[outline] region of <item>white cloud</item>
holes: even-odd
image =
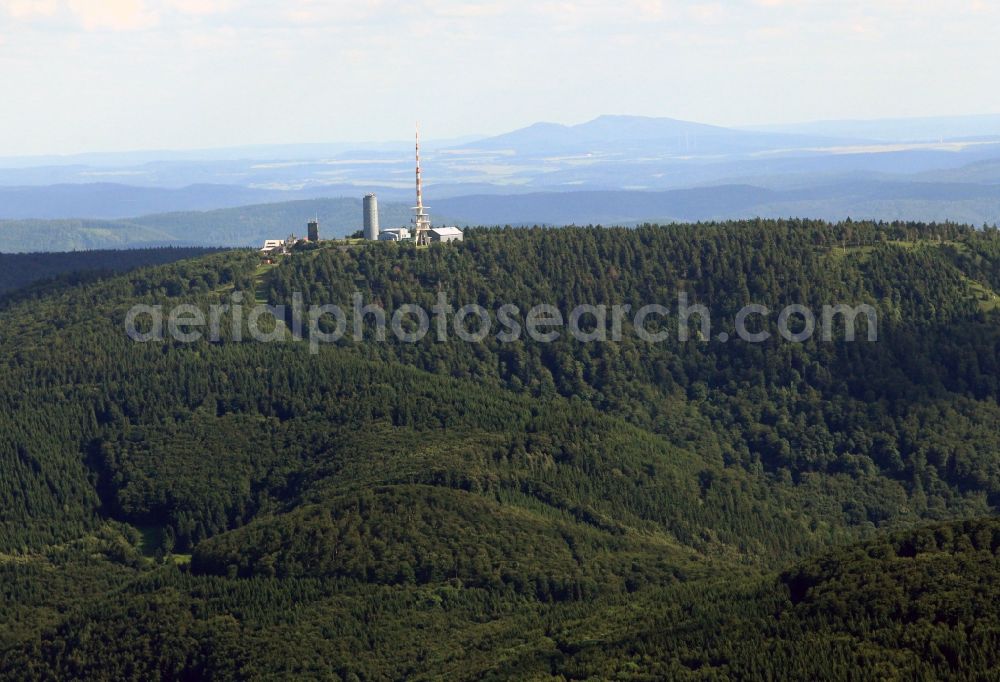
[[[163,4],[168,8],[185,15],[202,16],[207,16],[227,12],[236,8],[237,4],[236,0],[166,0]]]
[[[142,0],[67,0],[68,7],[77,17],[84,29],[89,30],[97,30],[106,29],[124,31],[148,28],[157,24],[158,20],[156,13],[150,10]]]
[[[0,0],[0,10],[4,11],[12,20],[23,22],[48,22],[59,19],[67,19],[77,24],[85,30],[132,30],[148,28],[157,24],[158,18],[155,9],[148,6],[145,0]]]
[[[431,12],[439,16],[467,18],[479,18],[494,17],[509,11],[510,5],[506,3],[496,2],[487,2],[469,3],[455,2],[448,0],[430,0],[427,5]]]
[[[12,20],[26,22],[49,21],[53,19],[70,20],[86,31],[99,31],[103,30],[122,31],[146,29],[159,25],[165,13],[174,13],[186,16],[203,17],[235,9],[238,0],[0,0],[0,11],[4,11]]]
[[[13,19],[26,19],[34,17],[42,17],[51,16],[55,14],[59,8],[60,3],[56,0],[6,0],[0,1],[0,5]]]
[[[989,65],[1000,14],[1000,3],[989,0],[641,0],[0,0],[0,79],[34,98],[3,103],[0,149],[37,147],[198,146],[286,139],[370,138],[388,134],[417,117],[451,128],[446,134],[499,131],[541,119],[579,121],[610,110],[726,123],[938,112],[945,101],[968,111],[1000,110],[1000,98]],[[422,97],[408,97],[419,77]],[[39,111],[49,112],[46,126],[38,126]],[[307,99],[314,107],[289,106]]]

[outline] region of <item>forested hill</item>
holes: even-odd
[[[319,219],[322,239],[341,238],[361,229],[363,219],[361,198],[334,198],[301,200],[243,206],[204,211],[182,211],[116,219],[26,219],[0,220],[0,248],[6,252],[67,251],[98,249],[137,249],[170,245],[185,247],[236,247],[259,246],[266,239],[285,239],[290,233],[304,235],[308,220]],[[408,225],[412,216],[408,205],[383,201],[380,206],[380,217],[383,227]]]
[[[996,231],[941,225],[754,221],[627,230],[468,230],[465,242],[422,249],[394,244],[329,244],[262,266],[253,252],[219,253],[49,291],[0,310],[0,675],[10,679],[557,679],[968,678],[997,664],[999,622],[989,608],[1000,573],[995,513],[1000,502],[1000,318],[1000,237]],[[442,291],[455,307],[551,304],[567,311],[582,303],[675,306],[680,290],[712,309],[715,322],[709,337],[644,343],[626,319],[620,341],[498,341],[337,341],[311,353],[309,340],[260,343],[232,335],[232,309],[223,315],[219,341],[136,343],[125,336],[124,319],[131,306],[264,301],[349,306],[355,292],[392,310],[411,302],[431,308]],[[723,340],[740,308],[753,301],[777,311],[786,305],[871,304],[879,313],[878,341],[813,338],[792,344],[778,336],[774,314],[764,323],[773,336],[762,344]],[[673,311],[652,325],[677,329]]]
[[[205,248],[167,248],[153,249],[112,250],[57,253],[0,254],[0,295],[39,281],[60,278],[66,283],[72,283],[81,278],[102,276],[139,267],[164,264],[209,254],[218,250]],[[43,243],[39,247],[44,248],[47,244]]]

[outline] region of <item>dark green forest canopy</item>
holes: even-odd
[[[164,264],[194,258],[214,252],[219,249],[164,247],[166,248],[93,251],[82,251],[63,253],[48,253],[0,254],[0,294],[7,293],[37,282],[44,282],[44,286],[36,287],[35,296],[56,286],[71,285],[139,267]],[[43,248],[47,245],[42,243],[38,245]]]
[[[1000,324],[1000,236],[955,225],[754,221],[635,229],[468,230],[465,242],[422,249],[390,244],[329,244],[262,268],[253,252],[219,253],[99,280],[60,284],[0,308],[0,671],[9,678],[242,678],[271,675],[338,679],[469,678],[746,678],[969,677],[997,663],[998,623],[988,608],[998,576],[995,512],[1000,499]],[[710,307],[725,331],[742,305],[869,303],[879,311],[879,341],[727,343],[697,339],[649,344],[626,332],[620,341],[498,342],[336,342],[310,354],[307,340],[265,344],[232,338],[228,316],[219,341],[134,343],[124,333],[130,306],[263,301],[348,304],[355,291],[391,310],[410,302],[430,308],[441,290],[457,305],[501,306],[675,303],[680,290]]]

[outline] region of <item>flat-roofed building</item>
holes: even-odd
[[[410,239],[410,231],[406,228],[391,228],[380,231],[378,238],[379,241],[402,241]]]
[[[462,231],[456,227],[441,227],[431,228],[428,233],[429,242],[441,242],[443,243],[455,241],[463,241],[464,235]]]

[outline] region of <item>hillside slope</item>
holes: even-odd
[[[112,250],[65,253],[0,254],[0,295],[37,282],[55,278],[94,277],[127,270],[138,267],[163,264],[205,255],[212,250],[201,248],[186,249],[178,248]]]
[[[994,521],[1000,492],[997,292],[1000,288],[1000,243],[996,232],[944,225],[756,221],[634,230],[470,230],[464,243],[422,249],[389,244],[329,245],[262,268],[250,252],[220,253],[56,290],[0,309],[0,652],[0,675],[12,679],[242,679],[258,676],[328,679],[724,678],[974,675],[996,661],[995,624],[984,608],[997,569]],[[581,303],[673,304],[682,289],[718,316],[709,339],[642,343],[626,321],[621,340],[535,342],[338,341],[310,354],[308,340],[258,343],[231,332],[250,310],[223,313],[219,340],[135,342],[124,334],[125,313],[136,303],[166,306],[257,300],[349,305],[355,291],[393,310],[405,302],[433,306],[438,291],[461,303],[572,306]],[[786,342],[776,335],[762,344],[712,341],[748,300],[778,309],[794,301],[818,310],[825,302],[871,303],[880,313],[879,340]],[[887,602],[874,605],[867,577],[881,572]]]
[[[307,221],[317,219],[321,222],[321,237],[325,239],[345,237],[362,228],[361,199],[315,199],[258,204],[206,211],[187,211],[145,215],[119,220],[81,220],[75,219],[31,220],[0,220],[0,242],[4,251],[12,253],[47,251],[65,251],[118,248],[140,248],[166,246],[234,247],[259,246],[267,238],[286,238],[289,234],[304,235]],[[409,225],[412,212],[403,204],[384,202],[380,206],[380,218],[384,227]]]

